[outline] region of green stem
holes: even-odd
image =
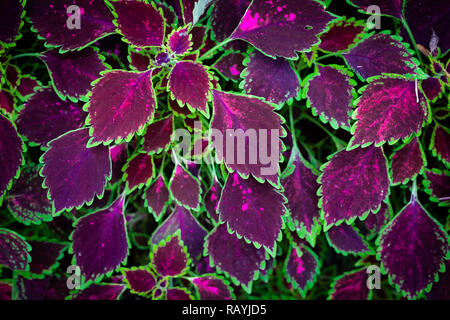
[[[204,54],[197,60],[202,61],[205,59],[208,59],[208,56],[215,52],[218,49],[222,47],[226,44],[234,40],[234,39],[229,38],[218,44],[214,47],[212,48]]]
[[[316,125],[320,128],[326,133],[328,134],[328,135],[333,141],[335,145],[337,150],[339,150],[345,147],[345,143],[334,135],[325,127],[318,121],[312,117],[307,114],[303,114],[303,117],[307,119]]]
[[[23,54],[19,54],[12,57],[9,59],[11,60],[24,57],[35,57],[39,58],[41,57],[41,53],[21,53]]]
[[[411,194],[411,202],[417,199],[417,183],[415,178],[413,181],[413,182]]]
[[[405,18],[404,19],[403,15],[401,19],[403,26],[407,32],[413,45],[417,56],[421,64],[423,64],[422,57],[421,59],[420,53],[417,47],[417,44],[415,40],[411,30]]]
[[[325,59],[331,57],[341,57],[338,54],[334,53],[330,53],[328,54],[327,54],[323,56],[316,58],[315,62],[316,61],[319,61],[323,59]]]

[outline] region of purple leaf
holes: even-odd
[[[449,253],[449,241],[448,236],[441,225],[431,216],[429,215],[413,195],[410,202],[400,212],[385,228],[378,239],[379,245],[379,256],[381,260],[383,268],[387,271],[391,281],[406,295],[410,298],[414,298],[429,287],[433,282],[438,273],[444,265],[445,258]]]
[[[68,296],[69,292],[67,288],[66,280],[64,279],[48,276],[47,276],[42,279],[27,279],[21,275],[18,275],[16,282],[13,289],[13,300],[64,300]]]
[[[0,228],[0,265],[3,265],[12,270],[21,270],[25,271],[29,270],[29,264],[31,261],[31,257],[29,253],[31,250],[31,246],[27,243],[23,237],[13,231],[4,228]]]
[[[434,129],[432,137],[430,146],[430,150],[432,150],[433,155],[443,162],[447,167],[450,167],[450,130],[445,127],[438,125]]]
[[[352,19],[346,20],[342,19],[332,23],[328,30],[320,36],[321,42],[318,47],[320,49],[324,51],[331,52],[337,52],[344,51],[348,49],[361,38],[365,29],[365,24],[361,21],[355,21],[353,17]]]
[[[170,276],[178,276],[183,274],[188,268],[190,261],[187,249],[184,245],[180,237],[180,232],[176,232],[175,235],[170,236],[165,240],[161,241],[153,250],[151,257],[152,263],[159,275],[163,277]]]
[[[430,292],[426,294],[427,299],[430,300],[450,300],[450,261],[446,259],[445,264],[445,273],[441,274],[439,274],[439,281],[438,283],[434,283],[432,287]]]
[[[165,183],[163,176],[161,174],[156,181],[152,183],[145,193],[144,198],[145,196],[145,205],[154,216],[156,221],[159,221],[162,217],[169,202],[169,191]]]
[[[181,205],[196,210],[198,209],[201,197],[201,188],[200,183],[197,178],[193,176],[184,168],[180,165],[177,164],[174,170],[171,178],[169,183],[171,192],[176,201]]]
[[[49,70],[53,83],[55,89],[61,96],[79,99],[86,95],[91,89],[91,82],[101,77],[100,72],[105,70],[106,68],[95,49],[89,48],[85,48],[84,50],[60,54],[57,49],[51,50],[43,54],[42,58]]]
[[[292,99],[298,97],[300,90],[300,83],[298,75],[293,69],[289,61],[283,58],[271,58],[255,50],[250,55],[246,63],[246,68],[242,74],[244,79],[243,88],[247,94],[255,95],[261,97],[270,102],[277,104],[281,104]],[[270,82],[270,86],[266,85]]]
[[[399,139],[405,140],[414,133],[418,133],[428,117],[427,107],[425,98],[421,91],[417,92],[418,96],[416,96],[415,83],[416,82],[398,78],[379,78],[370,82],[370,84],[363,89],[362,95],[357,102],[358,108],[353,115],[354,119],[358,120],[351,129],[354,135],[349,144],[354,146],[359,145],[365,146],[374,143],[379,145],[387,141],[391,144]]]
[[[6,111],[6,113],[11,114],[15,109],[15,101],[13,96],[9,92],[2,90],[0,90],[0,109],[2,109]]]
[[[227,166],[232,170],[237,170],[242,176],[246,177],[251,174],[258,179],[264,179],[276,186],[280,185],[278,176],[280,156],[282,148],[281,139],[276,139],[285,135],[281,126],[282,120],[279,115],[275,113],[272,105],[256,98],[214,90],[213,92],[214,100],[214,113],[211,128],[219,131],[222,135],[214,138],[216,149],[216,156],[218,161],[224,160]],[[266,158],[270,148],[271,166],[269,166]],[[244,143],[243,149],[239,148],[240,143]],[[238,140],[238,148],[236,146],[235,140]],[[235,136],[229,138],[230,134]],[[246,139],[243,135],[247,135]]]
[[[220,198],[221,197],[222,187],[219,182],[215,178],[210,189],[206,194],[204,200],[204,205],[209,217],[213,222],[218,223],[219,221],[219,214],[217,211]]]
[[[314,115],[318,114],[323,122],[330,122],[331,126],[336,129],[339,127],[349,127],[350,117],[352,110],[352,105],[354,93],[353,86],[355,83],[351,78],[351,74],[343,68],[317,65],[317,73],[313,74],[307,85],[303,94],[307,100],[308,106],[312,108]]]
[[[145,267],[132,267],[131,269],[127,268],[124,268],[121,270],[124,276],[124,280],[126,281],[128,287],[132,293],[141,294],[150,292],[154,288],[156,284],[156,278],[150,270],[149,268]]]
[[[12,300],[12,285],[4,282],[0,282],[0,300]]]
[[[319,205],[322,209],[323,218],[326,224],[325,231],[332,225],[337,225],[343,222],[344,220],[350,223],[358,217],[364,220],[371,211],[376,211],[388,194],[390,181],[388,176],[386,160],[381,148],[373,147],[367,148],[357,148],[350,151],[343,150],[333,155],[328,163],[321,167],[322,173],[320,180],[321,186],[319,190],[321,197],[319,201]]]
[[[183,55],[187,52],[188,52],[192,45],[192,41],[190,40],[191,36],[188,32],[188,27],[183,27],[181,28],[173,31],[173,33],[169,36],[168,41],[168,45],[170,49],[174,54],[179,55]]]
[[[421,81],[421,86],[425,94],[428,99],[429,100],[434,102],[435,101],[442,95],[443,91],[443,87],[441,83],[438,78],[428,77],[430,78],[425,79]]]
[[[124,211],[124,197],[120,197],[107,208],[86,215],[76,221],[76,228],[72,236],[73,242],[72,247],[76,264],[80,267],[82,275],[84,276],[86,281],[93,280],[118,268],[121,263],[125,263],[129,250]]]
[[[136,70],[139,71],[147,71],[149,68],[150,62],[150,58],[146,55],[135,51],[130,48],[129,49],[129,56],[130,66]]]
[[[403,0],[393,0],[389,1],[381,0],[351,0],[348,2],[358,7],[365,12],[369,14],[374,13],[371,11],[367,12],[367,10],[370,6],[375,5],[379,7],[381,15],[389,15],[400,19],[402,18]]]
[[[291,174],[283,178],[282,183],[284,190],[284,195],[288,201],[286,206],[289,211],[288,220],[288,225],[292,231],[296,230],[300,238],[307,238],[310,243],[315,243],[315,239],[320,230],[319,219],[320,215],[318,205],[318,200],[317,191],[319,187],[317,181],[317,176],[311,171],[311,166],[305,163],[299,156],[299,151],[296,149],[293,154],[293,170]]]
[[[174,66],[170,74],[168,88],[176,100],[182,105],[186,104],[193,109],[197,109],[208,115],[207,103],[211,86],[210,77],[205,67],[201,64],[189,61],[181,61]]]
[[[17,121],[18,131],[30,141],[45,146],[52,140],[69,131],[80,128],[85,123],[86,114],[82,109],[82,103],[74,103],[68,100],[62,101],[54,91],[53,88],[46,88],[35,93],[27,102],[19,114]]]
[[[143,151],[150,153],[158,153],[161,151],[166,149],[171,141],[173,130],[173,118],[171,114],[169,117],[162,119],[158,121],[154,122],[147,126],[145,135],[144,136]]]
[[[193,298],[190,294],[187,289],[181,288],[170,288],[172,289],[168,289],[166,293],[166,300],[193,300]]]
[[[14,42],[18,37],[19,29],[23,23],[22,20],[23,12],[24,0],[5,0],[0,2],[0,42],[6,43],[8,45]]]
[[[246,10],[250,4],[251,0],[224,0],[220,1],[216,1],[211,16],[211,23],[212,29],[214,33],[216,41],[220,42],[226,39],[235,29],[238,25]]]
[[[49,195],[56,213],[65,209],[69,209],[82,206],[86,203],[91,203],[96,195],[101,198],[103,194],[107,180],[111,174],[111,161],[108,147],[102,145],[91,148],[86,147],[89,140],[89,129],[84,128],[69,132],[48,143],[50,147],[41,158],[44,164],[40,174],[45,178],[45,186],[49,188]]]
[[[165,239],[170,235],[174,234],[179,229],[181,233],[181,239],[187,247],[190,255],[193,259],[202,253],[203,249],[204,239],[208,232],[205,230],[188,210],[180,206],[177,206],[172,213],[158,228],[153,234],[151,240],[152,244],[156,245],[161,241]]]
[[[268,183],[260,183],[252,177],[245,179],[241,178],[236,172],[228,176],[218,207],[221,222],[226,222],[230,231],[235,232],[239,235],[250,241],[257,247],[264,246],[273,254],[275,253],[277,239],[281,238],[281,229],[284,228],[283,216],[285,212],[284,199],[280,193]]]
[[[23,160],[22,153],[23,142],[17,133],[15,126],[5,117],[0,112],[0,200],[4,193],[11,185],[11,181],[13,178],[18,176],[20,166]]]
[[[202,277],[194,278],[192,282],[196,288],[198,293],[201,300],[231,300],[235,298],[233,292],[231,288],[227,282],[221,278],[214,276],[204,276]]]
[[[290,250],[285,263],[285,271],[288,282],[292,284],[294,288],[299,290],[300,294],[305,298],[307,290],[311,289],[318,276],[320,267],[320,262],[316,254],[310,249],[303,245],[301,246],[293,246]]]
[[[124,35],[125,39],[133,45],[146,47],[149,46],[161,46],[163,43],[165,28],[164,20],[161,9],[158,10],[154,4],[149,4],[139,1],[134,1],[124,0],[126,1],[112,2],[111,3],[117,16],[117,23],[119,31]]]
[[[93,284],[73,296],[72,300],[118,300],[123,292],[125,291],[126,287],[125,285],[117,284]]]
[[[425,191],[431,196],[431,200],[436,202],[440,202],[440,205],[445,205],[443,204],[450,205],[450,172],[446,171],[442,171],[437,169],[432,170],[425,170],[426,179],[424,182],[426,189]]]
[[[103,1],[81,0],[61,0],[57,2],[50,0],[33,0],[28,2],[27,13],[34,27],[42,38],[46,38],[46,43],[51,46],[62,46],[63,51],[79,49],[88,45],[96,40],[114,32],[115,27],[112,21],[113,16]],[[72,4],[79,7],[79,16],[80,20],[79,29],[76,23],[76,11],[68,10]]]
[[[369,232],[369,237],[371,237],[378,234],[383,227],[390,221],[391,217],[391,210],[389,206],[384,202],[382,202],[381,206],[378,212],[369,214],[367,218],[364,220],[364,224],[368,230]]]
[[[154,168],[153,157],[149,155],[144,153],[140,153],[126,164],[124,168],[125,172],[124,177],[127,183],[126,188],[131,193],[136,187],[140,188],[144,185],[148,185],[154,175]]]
[[[331,227],[326,234],[327,240],[330,246],[334,248],[336,252],[345,255],[349,253],[357,255],[362,255],[367,253],[370,251],[368,245],[362,237],[362,235],[357,232],[353,226],[344,223],[338,226]]]
[[[208,236],[206,241],[205,254],[209,255],[210,259],[210,265],[215,266],[220,270],[230,276],[238,284],[242,284],[249,292],[253,280],[258,277],[258,271],[264,263],[266,254],[264,249],[258,249],[253,245],[247,243],[243,238],[239,239],[233,234],[229,233],[225,224],[217,226]]]
[[[213,66],[216,70],[226,78],[235,81],[241,80],[240,75],[244,68],[243,61],[245,56],[240,53],[227,53],[220,58]]]
[[[343,55],[348,64],[363,80],[378,75],[389,74],[412,75],[417,74],[416,66],[409,53],[406,47],[402,44],[398,38],[385,33],[374,34],[361,42],[347,53]]]
[[[31,253],[30,273],[37,275],[46,274],[51,274],[55,268],[56,269],[58,265],[58,261],[63,257],[63,252],[67,249],[67,244],[61,243],[52,242],[44,241],[32,241],[28,241],[32,248]]]
[[[95,85],[90,100],[88,109],[90,122],[92,125],[92,142],[97,143],[103,142],[108,143],[115,139],[116,141],[124,139],[129,140],[134,133],[142,130],[146,123],[151,121],[156,107],[156,100],[149,71],[140,73],[117,70],[106,73]]]
[[[127,146],[126,142],[121,144],[110,147],[110,154],[112,165],[112,172],[110,182],[111,186],[123,178],[123,174],[122,169],[126,163],[127,161],[128,155],[127,150]]]
[[[23,76],[20,81],[20,83],[17,89],[17,91],[23,100],[27,100],[31,94],[32,95],[35,91],[35,88],[42,87],[41,83],[33,77],[31,76]]]
[[[421,174],[423,168],[426,164],[425,155],[416,137],[414,137],[410,142],[402,146],[396,150],[392,157],[391,169],[392,171],[392,180],[393,184],[406,184],[410,178],[412,181],[420,172]]]
[[[330,293],[329,299],[336,300],[367,300],[369,297],[369,289],[367,285],[367,279],[368,275],[365,268],[362,269],[345,273],[341,276],[337,277],[333,282],[332,286],[332,290]]]
[[[321,4],[312,0],[296,1],[298,0],[281,0],[276,2],[276,4],[271,1],[261,0],[254,0],[247,10],[239,25],[230,37],[233,39],[241,39],[250,43],[268,55],[273,56],[279,56],[287,58],[297,58],[296,51],[302,51],[307,50],[318,41],[317,35],[322,32],[334,17],[325,11]],[[289,39],[285,38],[289,34]]]

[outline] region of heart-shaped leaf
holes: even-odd
[[[183,274],[187,269],[190,262],[189,256],[187,250],[182,241],[180,237],[180,233],[179,231],[174,235],[170,236],[165,240],[161,241],[153,250],[151,255],[151,259],[152,263],[159,275],[163,277],[170,276],[178,276]]]
[[[392,157],[391,169],[392,180],[393,184],[405,184],[411,179],[413,180],[422,170],[426,164],[425,155],[416,137],[414,137],[410,142],[402,146],[396,150]]]

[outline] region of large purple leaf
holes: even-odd
[[[124,268],[121,270],[124,276],[124,279],[132,293],[141,294],[150,292],[154,288],[156,284],[156,278],[153,274],[148,267],[133,267],[129,269],[128,268]]]
[[[449,241],[448,236],[441,225],[430,215],[426,212],[422,205],[418,202],[414,194],[410,201],[385,228],[378,239],[379,245],[379,256],[381,260],[383,268],[387,271],[391,281],[406,295],[410,298],[414,298],[425,290],[428,291],[439,271],[443,271],[443,267],[445,258],[449,253]]]
[[[128,162],[124,168],[125,172],[124,177],[127,183],[126,187],[129,192],[133,191],[136,188],[140,188],[145,185],[148,185],[153,177],[155,172],[153,160],[153,157],[149,155],[144,153],[140,153],[135,157]]]
[[[241,175],[245,177],[251,174],[259,179],[266,179],[276,186],[280,185],[278,176],[280,156],[282,148],[282,143],[278,138],[285,135],[281,126],[282,120],[279,115],[275,113],[271,105],[263,101],[256,98],[214,90],[213,92],[214,100],[214,114],[211,126],[216,131],[215,136],[220,131],[221,137],[214,136],[214,142],[216,149],[216,156],[219,161],[224,160],[227,166],[232,170],[237,170]],[[267,157],[270,148],[270,168],[268,159],[262,159]],[[239,145],[241,143],[245,144],[242,149]],[[235,141],[238,140],[237,148]]]
[[[378,234],[383,227],[390,221],[391,217],[391,209],[387,203],[383,202],[382,202],[381,206],[378,212],[374,214],[373,213],[369,214],[367,218],[364,220],[364,224],[368,230],[369,233],[367,237],[372,237]]]
[[[118,300],[123,292],[124,292],[127,286],[120,284],[92,284],[87,288],[79,292],[72,297],[72,300]]]
[[[300,238],[307,238],[310,243],[315,243],[315,239],[320,230],[319,220],[320,216],[318,205],[318,200],[317,191],[319,187],[317,180],[317,176],[311,171],[311,166],[306,164],[299,156],[299,151],[295,150],[293,154],[293,172],[283,178],[282,183],[284,190],[284,195],[288,201],[286,206],[289,211],[288,220],[288,225],[292,231],[296,230]]]
[[[187,104],[191,108],[200,110],[206,114],[208,114],[207,104],[211,86],[210,77],[205,67],[201,64],[190,61],[181,61],[174,66],[169,77],[168,89],[181,105]]]
[[[162,15],[162,10],[158,10],[154,4],[149,4],[140,1],[124,0],[125,1],[111,2],[111,3],[117,16],[116,22],[119,30],[124,36],[127,41],[136,46],[161,46],[163,43],[165,28],[164,19]]]
[[[312,0],[305,0],[301,1],[293,0],[279,0],[274,2],[265,0],[254,0],[247,10],[239,25],[230,37],[233,39],[242,39],[247,41],[265,53],[271,56],[279,56],[287,58],[297,58],[296,51],[306,51],[318,42],[317,35],[322,32],[334,17],[325,11],[321,4]]]
[[[93,280],[118,268],[123,263],[125,263],[129,250],[124,211],[124,197],[120,197],[107,208],[91,213],[77,220],[74,233],[72,235],[73,242],[72,247],[76,264],[80,267],[82,275],[84,276],[86,281]]]
[[[55,46],[62,46],[62,50],[69,50],[78,49],[84,47],[98,39],[114,32],[115,27],[112,21],[113,16],[103,1],[81,0],[61,0],[57,2],[50,0],[32,0],[27,2],[27,13],[30,18],[33,25],[41,37],[46,39],[48,45]],[[72,5],[79,6],[80,28],[73,24],[76,16],[71,17],[73,11],[68,12],[68,8]]]
[[[171,141],[173,130],[173,119],[172,115],[168,117],[152,123],[147,126],[145,135],[144,136],[143,151],[150,153],[158,153],[163,150],[167,148],[167,147]]]
[[[220,270],[230,276],[236,283],[241,284],[248,290],[250,290],[252,281],[258,276],[258,271],[264,263],[266,254],[264,249],[258,249],[253,245],[247,243],[243,238],[239,239],[233,234],[229,233],[225,224],[222,224],[209,234],[206,241],[205,250],[205,254],[209,255],[210,259],[210,265],[215,266]]]
[[[305,297],[307,290],[311,289],[319,274],[320,262],[316,254],[310,249],[303,245],[301,246],[293,246],[290,250],[285,263],[285,269],[287,280],[292,284],[294,288],[299,290],[300,294]]]
[[[89,48],[85,48],[84,50],[60,54],[57,49],[48,51],[43,54],[42,58],[48,67],[53,83],[55,89],[61,96],[79,99],[86,95],[91,89],[91,82],[101,77],[100,72],[105,70],[106,68],[95,49]]]
[[[360,21],[356,21],[352,19],[347,20],[343,19],[335,22],[331,25],[329,29],[320,36],[321,43],[319,44],[318,48],[324,51],[332,52],[336,52],[343,51],[348,49],[355,43],[356,43],[363,34],[365,27],[364,22]]]
[[[370,82],[370,84],[362,89],[362,95],[357,102],[358,107],[353,116],[357,121],[352,128],[354,135],[349,145],[368,145],[372,143],[379,145],[387,141],[392,144],[399,139],[407,140],[413,133],[418,133],[428,117],[428,107],[426,103],[426,99],[420,91],[416,91],[415,82],[398,78],[378,78]]]
[[[226,39],[235,29],[238,25],[246,10],[250,4],[251,0],[224,0],[220,1],[215,1],[214,8],[211,14],[211,24],[216,40],[220,42]]]
[[[233,291],[227,282],[221,278],[214,276],[202,276],[204,277],[193,278],[192,282],[196,288],[198,293],[201,300],[232,300],[234,297]]]
[[[277,104],[281,104],[294,98],[298,97],[300,90],[300,83],[299,78],[296,72],[292,67],[289,61],[283,58],[274,58],[268,57],[256,50],[250,54],[246,64],[246,68],[241,75],[244,79],[243,88],[247,94],[255,95],[261,97],[270,102]],[[270,82],[270,86],[266,85]]]
[[[349,2],[354,5],[358,7],[365,12],[367,12],[367,10],[370,6],[375,5],[380,8],[380,14],[385,15],[389,15],[400,19],[402,18],[403,0],[392,0],[388,1],[382,0],[350,0]],[[369,12],[370,15],[373,12]]]
[[[312,77],[307,84],[303,94],[307,99],[308,106],[312,108],[314,115],[318,114],[323,122],[330,122],[331,126],[336,129],[339,127],[349,127],[354,92],[353,88],[354,82],[351,78],[349,73],[345,69],[326,66],[317,65],[317,73],[312,75]]]
[[[106,73],[95,85],[90,100],[88,109],[89,113],[89,119],[92,126],[92,142],[97,143],[108,143],[115,139],[116,141],[124,139],[129,140],[135,132],[142,131],[146,123],[152,120],[156,104],[155,95],[152,86],[151,77],[149,71],[140,73],[117,70]]]
[[[244,68],[243,61],[245,56],[240,53],[227,53],[220,58],[213,66],[217,70],[227,79],[230,79],[236,81],[241,80],[240,75]]]
[[[33,240],[28,242],[32,247],[31,254],[30,272],[36,275],[47,274],[51,274],[53,270],[57,268],[58,264],[58,260],[63,257],[63,253],[67,247],[67,244],[54,242],[42,241],[37,241]]]
[[[436,169],[431,170],[425,170],[426,179],[424,182],[426,189],[425,191],[431,196],[431,200],[434,201],[440,202],[440,205],[450,204],[450,171],[443,171]]]
[[[188,268],[190,261],[187,249],[183,243],[180,236],[180,232],[176,232],[175,235],[170,236],[165,240],[161,241],[153,250],[151,257],[152,263],[159,275],[163,277],[170,276],[178,276],[183,274]]]
[[[345,273],[341,276],[337,277],[333,282],[332,286],[332,290],[330,293],[329,299],[336,300],[367,300],[369,297],[369,289],[367,285],[367,279],[368,275],[365,268],[362,269]]]
[[[89,140],[89,129],[82,128],[63,135],[54,140],[49,143],[50,148],[46,151],[42,157],[44,166],[40,172],[45,179],[45,186],[49,188],[49,195],[56,213],[63,210],[81,206],[85,203],[91,203],[96,195],[102,198],[107,180],[111,174],[111,164],[109,148],[101,145],[93,148],[87,148],[87,144]]]
[[[22,25],[23,8],[25,1],[23,0],[4,0],[0,2],[0,42],[6,43],[7,45],[13,43],[17,39],[20,26]]]
[[[450,130],[440,125],[436,125],[435,129],[434,129],[432,137],[430,146],[430,150],[432,150],[433,155],[443,162],[448,167],[450,167]]]
[[[155,245],[180,229],[182,240],[187,247],[190,255],[193,259],[202,253],[203,249],[204,239],[208,232],[205,230],[188,210],[180,206],[177,206],[172,213],[156,230],[153,234],[150,242]]]
[[[4,228],[0,228],[0,265],[4,265],[12,270],[22,270],[26,271],[29,270],[29,264],[31,261],[31,257],[29,253],[31,251],[31,247],[29,243],[27,243],[23,237],[13,231]]]
[[[219,221],[219,214],[217,211],[220,198],[221,197],[222,187],[219,182],[215,178],[210,189],[206,194],[204,200],[204,205],[209,217],[213,222],[218,223]]]
[[[10,186],[13,178],[18,175],[19,168],[22,162],[22,149],[23,143],[21,139],[18,135],[15,127],[7,118],[0,114],[0,201],[4,193]]]
[[[260,183],[252,177],[245,179],[241,178],[237,173],[231,173],[227,178],[218,207],[221,222],[226,222],[229,230],[250,241],[258,248],[262,246],[266,247],[274,256],[276,245],[276,241],[281,238],[281,230],[284,226],[283,216],[285,212],[284,197],[272,186],[267,183]]]
[[[144,196],[145,198],[145,205],[154,216],[156,221],[159,221],[162,217],[169,202],[169,195],[170,197],[169,191],[165,183],[163,176],[159,176],[150,186],[146,191]]]
[[[19,132],[30,141],[45,146],[52,140],[69,131],[80,128],[83,124],[87,115],[82,109],[82,104],[69,101],[62,101],[54,91],[53,88],[46,88],[35,93],[27,102],[24,109],[22,109],[16,121]]]
[[[414,179],[422,170],[426,164],[425,155],[416,137],[414,137],[410,142],[402,146],[396,150],[392,157],[391,170],[392,180],[393,184],[406,184],[409,179]]]
[[[321,197],[319,201],[319,205],[322,209],[323,218],[326,222],[325,231],[333,224],[337,225],[344,221],[350,223],[358,217],[364,220],[371,211],[375,211],[380,207],[381,203],[388,195],[390,182],[388,176],[386,160],[381,149],[373,146],[366,148],[357,148],[350,151],[343,150],[333,155],[328,163],[321,167],[322,173],[320,180],[321,186],[319,190]]]
[[[368,244],[364,240],[361,234],[358,233],[353,226],[346,224],[341,224],[341,225],[332,227],[327,231],[326,235],[329,245],[335,249],[339,253],[346,255],[349,253],[357,255],[362,255],[368,253],[369,249]]]
[[[33,166],[29,166],[25,169],[22,169],[20,176],[13,184],[7,199],[7,204],[8,208],[15,219],[27,225],[32,223],[39,224],[43,221],[52,221],[52,206],[49,200],[48,200],[46,191],[42,187],[43,179],[39,174],[37,167]]]
[[[178,203],[183,206],[197,210],[199,206],[201,198],[201,188],[199,180],[190,174],[185,168],[180,165],[176,165],[171,178],[170,183],[170,190],[173,196]]]

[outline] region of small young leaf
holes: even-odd
[[[25,241],[23,237],[13,231],[4,228],[0,228],[0,265],[4,265],[12,270],[21,270],[25,271],[29,270],[29,264],[31,261],[31,257],[29,253],[31,251],[31,247],[29,243]]]
[[[200,182],[194,177],[184,168],[180,165],[176,165],[176,166],[173,172],[173,175],[170,181],[170,190],[172,194],[179,204],[191,209],[197,210],[199,206],[201,194],[201,189]]]
[[[369,289],[367,285],[367,279],[368,275],[365,268],[362,269],[345,273],[341,276],[337,277],[333,282],[332,286],[332,290],[330,294],[329,299],[334,300],[367,300],[369,296]]]
[[[150,270],[146,267],[140,267],[138,268],[134,267],[130,269],[128,268],[124,268],[121,270],[124,276],[124,279],[132,293],[141,294],[150,292],[154,288],[156,284],[156,278]]]
[[[404,145],[400,148],[396,150],[392,158],[391,171],[392,169],[392,180],[393,184],[397,184],[401,183],[405,184],[409,179],[414,179],[422,170],[422,169],[426,164],[425,156],[419,142],[415,136],[410,142]]]
[[[183,55],[187,52],[188,52],[192,45],[192,43],[190,39],[190,35],[188,32],[188,27],[184,27],[175,31],[169,36],[168,43],[170,49],[174,54],[179,55]]]
[[[286,259],[285,266],[285,270],[287,279],[295,288],[299,290],[300,294],[305,298],[307,290],[311,289],[319,274],[320,262],[316,254],[310,249],[305,246],[295,246],[293,245]]]
[[[344,223],[338,226],[331,227],[327,232],[326,235],[329,245],[334,248],[336,252],[345,255],[349,253],[357,255],[362,255],[368,253],[369,249],[368,244],[364,240],[361,235],[357,232],[353,226]]]
[[[157,222],[161,219],[168,204],[169,200],[169,191],[162,176],[159,176],[155,182],[149,187],[145,193],[145,197],[146,205],[150,210],[154,216]]]
[[[165,241],[160,242],[153,251],[151,257],[152,263],[159,275],[164,277],[169,276],[178,276],[182,274],[187,270],[189,262],[189,256],[187,252],[187,248],[184,246],[183,242],[180,238],[179,232],[174,235],[170,237]]]
[[[144,153],[140,153],[126,164],[125,168],[125,173],[124,177],[127,183],[126,187],[129,192],[133,191],[136,187],[140,189],[143,185],[147,185],[154,176],[154,168],[153,157],[149,155]]]
[[[192,282],[196,288],[198,293],[201,300],[231,300],[234,296],[231,287],[221,278],[214,276],[205,276],[203,277],[194,278]]]

